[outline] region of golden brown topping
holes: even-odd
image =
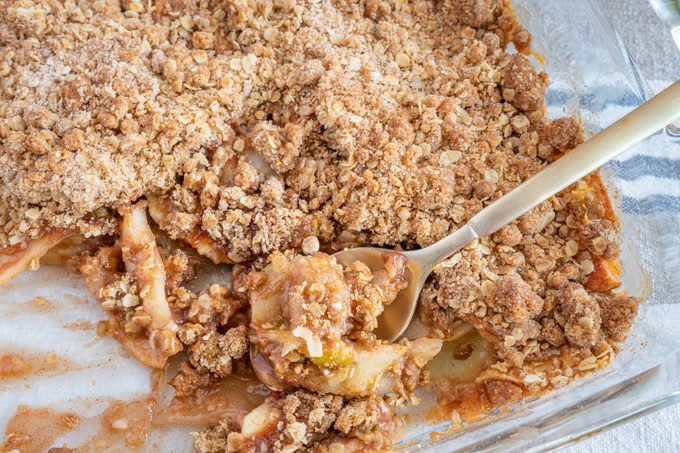
[[[503,95],[504,99],[510,103],[520,111],[528,112],[532,112],[542,108],[544,94],[546,87],[546,77],[545,73],[538,74],[527,58],[521,54],[516,54],[510,57],[510,61],[504,69],[502,80]]]
[[[515,224],[511,224],[503,227],[497,232],[494,235],[494,241],[502,245],[510,246],[514,246],[520,243],[522,239],[522,233],[519,229]]]
[[[204,371],[198,371],[188,363],[184,362],[180,367],[179,371],[172,379],[169,384],[174,387],[176,397],[180,398],[185,397],[198,395],[201,390],[209,389],[215,383],[215,379],[213,375]]]
[[[640,299],[624,294],[616,294],[611,297],[599,296],[597,298],[601,310],[602,324],[602,328],[607,336],[617,342],[622,342],[626,339],[635,320],[639,309]]]
[[[584,347],[594,346],[599,338],[601,323],[601,312],[600,307],[595,299],[580,285],[573,283],[557,293],[557,310],[556,319],[563,327],[567,340],[571,343],[577,346]]]
[[[581,142],[581,129],[575,119],[570,117],[560,118],[551,122],[548,128],[548,140],[551,145],[557,149],[562,151],[572,149]]]
[[[493,286],[487,297],[487,304],[490,309],[512,322],[521,322],[535,317],[542,311],[543,305],[543,301],[532,289],[526,282],[516,275],[509,275],[500,278],[493,283]]]
[[[444,2],[444,14],[451,14],[455,20],[459,23],[473,27],[482,27],[490,25],[494,23],[501,11],[502,7],[502,0],[448,0]]]
[[[345,401],[341,397],[333,395],[320,395],[303,391],[297,391],[270,399],[247,415],[239,432],[224,422],[195,436],[195,448],[201,452],[220,452],[299,451],[317,448],[321,451],[343,451],[382,450],[390,447],[392,439],[399,433],[402,423],[401,417],[395,414],[395,405],[391,402],[378,397]]]
[[[210,332],[198,338],[188,350],[189,361],[199,370],[206,370],[218,376],[223,377],[231,374],[234,360],[242,358],[248,351],[247,329],[243,326],[239,326],[228,330],[224,335],[214,332]]]

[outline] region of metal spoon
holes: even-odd
[[[662,92],[592,138],[545,168],[540,172],[475,215],[465,226],[430,246],[419,250],[400,252],[406,257],[409,274],[408,287],[401,291],[394,302],[387,307],[379,319],[378,327],[375,332],[378,337],[392,341],[401,336],[409,325],[415,312],[420,293],[428,276],[437,264],[451,256],[474,239],[492,234],[542,202],[598,168],[617,155],[656,132],[680,117],[680,80]],[[343,250],[334,255],[340,264],[349,265],[356,261],[361,261],[374,269],[382,267],[382,254],[395,250],[365,247]]]

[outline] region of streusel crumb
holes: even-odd
[[[270,451],[357,451],[362,450],[377,451],[389,446],[391,438],[398,434],[403,423],[401,417],[394,413],[395,406],[391,401],[378,397],[346,400],[334,395],[320,395],[303,391],[296,391],[289,394],[270,398],[245,419],[242,432],[233,432],[233,428],[220,424],[201,433],[195,434],[195,448],[200,452],[247,452]]]
[[[198,451],[351,451],[389,448],[402,426],[397,407],[414,401],[415,386],[425,384],[442,348],[445,362],[475,360],[473,376],[429,379],[445,411],[444,417],[474,415],[529,395],[539,395],[607,365],[633,325],[640,300],[621,292],[617,219],[598,175],[590,175],[488,237],[478,239],[435,268],[424,289],[418,314],[423,329],[418,338],[389,343],[372,334],[384,309],[407,283],[407,272],[402,255],[386,253],[383,270],[370,269],[364,262],[342,267],[329,254],[345,247],[370,244],[402,250],[427,246],[465,224],[474,215],[583,141],[581,128],[575,118],[548,119],[544,102],[549,77],[528,59],[531,40],[505,0],[362,0],[93,0],[5,0],[0,21],[0,284],[43,259],[63,262],[68,255],[110,317],[98,330],[116,338],[132,356],[150,367],[165,369],[169,358],[184,349],[187,358],[171,382],[186,408],[208,396],[219,397],[229,379],[259,379],[271,394],[225,419],[206,418],[213,426],[195,437]],[[224,264],[235,264],[231,290],[225,277]],[[472,333],[480,340],[446,347]]]

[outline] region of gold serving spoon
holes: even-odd
[[[540,172],[475,215],[466,225],[432,245],[419,250],[400,252],[406,257],[409,276],[408,286],[399,293],[395,301],[387,307],[381,316],[375,333],[379,337],[391,341],[400,337],[409,325],[415,313],[420,293],[428,276],[436,265],[454,254],[476,238],[488,236],[542,202],[598,168],[617,155],[656,132],[680,117],[680,80],[662,92],[592,138],[545,168]],[[381,268],[383,262],[382,257],[384,253],[396,251],[381,248],[363,247],[337,252],[334,256],[344,266],[360,260],[373,269]]]

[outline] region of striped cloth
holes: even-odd
[[[642,266],[650,276],[652,285],[652,293],[648,301],[652,304],[677,304],[680,293],[680,204],[680,134],[676,134],[672,127],[656,134],[606,165],[604,170],[605,178],[608,173],[613,174],[618,190],[618,202],[622,211],[623,237],[631,239],[639,253]],[[619,118],[633,106],[622,105],[608,110],[603,117],[603,121],[606,125]],[[649,95],[660,91],[671,83],[656,81],[651,83]]]
[[[624,212],[637,215],[651,215],[655,213],[680,213],[680,132],[672,127],[664,131],[660,132],[608,164],[605,168],[613,173],[619,180],[619,187]],[[657,82],[653,82],[653,91],[658,92],[670,83],[668,82]],[[622,106],[621,111],[611,113],[620,115],[633,106]]]
[[[654,213],[676,213],[680,211],[680,139],[659,134],[633,151],[625,154],[608,166],[620,180],[624,211],[641,215],[650,215]],[[667,27],[654,13],[653,8],[644,0],[596,0],[614,26],[638,66],[642,77],[649,80],[648,95],[658,92],[680,77],[680,52],[676,47]],[[624,111],[629,110],[632,106],[621,105],[621,111],[612,111],[610,117],[605,120],[610,122],[621,116]],[[664,1],[650,0],[659,8]]]
[[[652,292],[648,300],[648,304],[680,304],[680,184],[680,134],[676,134],[672,127],[656,134],[619,157],[605,166],[605,175],[611,171],[618,186],[618,195],[622,216],[624,243],[626,238],[631,239],[640,255],[640,263],[651,278]],[[660,91],[672,82],[650,82],[650,95]],[[620,111],[610,113],[619,117],[633,106],[620,106]],[[603,121],[610,122],[616,118],[608,118]]]

